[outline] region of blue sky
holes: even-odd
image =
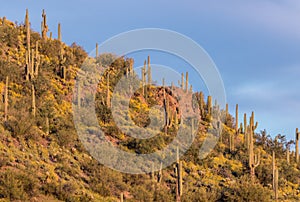
[[[299,79],[300,75],[300,2],[296,0],[263,0],[241,1],[233,0],[219,1],[215,0],[205,1],[198,0],[174,1],[159,0],[143,1],[134,0],[118,1],[87,0],[43,1],[5,1],[1,0],[0,16],[6,16],[11,20],[23,22],[26,8],[29,8],[32,27],[36,30],[40,30],[41,11],[44,7],[47,13],[50,30],[56,35],[57,23],[61,22],[64,41],[68,44],[75,42],[84,47],[87,52],[92,51],[96,42],[101,42],[119,33],[139,28],[160,28],[169,29],[183,34],[191,38],[203,47],[215,62],[220,72],[224,82],[227,94],[227,98],[232,113],[236,103],[240,104],[241,120],[243,111],[249,114],[253,109],[256,113],[256,118],[259,122],[259,129],[266,129],[272,136],[280,133],[294,139],[294,132],[296,127],[300,127],[300,95],[299,91],[300,85]],[[156,57],[152,58],[152,62],[156,63]]]

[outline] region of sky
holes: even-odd
[[[265,128],[272,137],[278,134],[286,135],[290,139],[295,138],[295,128],[300,126],[300,95],[299,91],[300,85],[299,79],[300,75],[300,2],[296,0],[253,0],[249,1],[227,0],[222,1],[212,0],[208,1],[196,0],[175,1],[157,0],[132,0],[120,1],[112,0],[108,1],[98,0],[33,1],[15,0],[5,1],[1,0],[0,16],[6,16],[9,20],[16,21],[20,23],[24,21],[25,9],[29,8],[31,25],[34,30],[40,31],[41,14],[42,8],[46,10],[49,27],[55,38],[58,23],[62,23],[62,39],[68,44],[75,42],[83,47],[88,52],[93,50],[96,42],[101,43],[117,34],[134,29],[145,28],[159,28],[172,30],[187,36],[202,46],[215,63],[223,79],[230,110],[234,115],[235,104],[238,103],[240,107],[240,121],[246,111],[250,116],[251,110],[255,111],[256,119],[259,123],[258,131]],[[154,55],[152,59],[152,63],[159,63],[161,58]],[[143,64],[140,60],[137,64]]]

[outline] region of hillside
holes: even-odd
[[[184,156],[166,168],[149,174],[124,174],[102,165],[88,153],[76,131],[73,118],[72,104],[82,107],[90,105],[85,92],[86,88],[82,88],[80,93],[75,90],[75,79],[86,72],[79,69],[84,62],[101,69],[107,67],[98,85],[95,103],[99,125],[105,132],[106,138],[119,148],[125,151],[140,154],[152,153],[165,147],[174,139],[179,126],[183,109],[179,109],[179,101],[184,102],[185,97],[179,96],[185,92],[183,81],[181,87],[148,85],[144,88],[139,88],[130,99],[129,115],[136,125],[144,127],[150,124],[149,111],[152,106],[156,105],[166,108],[167,114],[166,125],[157,136],[147,140],[132,138],[118,128],[113,118],[110,106],[112,93],[120,78],[129,74],[136,76],[133,70],[134,59],[122,57],[118,58],[112,54],[98,55],[94,58],[89,57],[82,47],[74,43],[70,47],[62,41],[60,24],[58,28],[58,39],[54,39],[49,32],[44,11],[41,34],[30,29],[29,13],[27,11],[24,24],[15,24],[3,17],[0,23],[0,87],[3,96],[0,105],[0,201],[119,201],[123,197],[123,201],[273,201],[276,197],[280,201],[300,201],[300,175],[299,150],[293,152],[294,144],[298,145],[299,134],[296,130],[297,141],[291,141],[280,135],[271,138],[266,131],[256,131],[257,124],[253,113],[245,117],[241,124],[225,110],[212,103],[212,96],[204,97],[203,93],[187,90],[197,103],[198,108],[194,111],[201,119],[193,143]],[[205,159],[199,159],[199,149],[206,137],[214,119],[213,112],[218,112],[224,118],[223,129],[216,147]],[[74,103],[73,98],[79,93],[83,98]],[[144,73],[152,74],[145,66]],[[93,127],[83,129],[93,131]],[[87,86],[88,81],[82,87]]]

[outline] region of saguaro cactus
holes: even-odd
[[[184,89],[184,73],[182,73],[181,76],[181,87],[183,91]]]
[[[99,47],[97,42],[96,45],[96,59],[99,55]]]
[[[298,130],[298,128],[296,128],[296,134],[294,135],[296,135],[295,139],[296,139],[295,147],[296,163],[299,163],[299,135],[300,137]]]
[[[29,13],[27,8],[26,11],[25,21],[26,37],[26,42],[27,50],[30,50],[30,28]]]
[[[62,39],[61,29],[61,25],[59,22],[58,24],[58,41],[60,41],[61,43]]]
[[[187,94],[188,90],[188,84],[189,86],[188,81],[189,77],[188,76],[188,72],[186,72],[186,79],[185,90]]]
[[[278,169],[276,165],[276,162],[275,153],[273,150],[272,155],[272,170],[273,182],[272,186],[274,194],[274,199],[276,199],[277,201],[278,197]]]
[[[30,28],[29,13],[27,8],[26,11],[25,21],[26,37],[26,49],[27,47],[26,54],[26,69],[25,67],[26,80],[29,80],[29,75],[32,63],[31,62],[31,52],[30,54],[31,48],[30,42],[31,40]]]
[[[286,157],[287,163],[289,166],[290,162],[290,150],[289,146],[286,146]]]
[[[7,121],[8,115],[8,76],[6,76],[6,83],[5,88],[4,103],[4,120]]]
[[[203,93],[202,90],[199,94],[199,104],[200,114],[203,119],[205,116],[205,102]]]
[[[235,113],[236,111],[235,116],[235,127],[236,133],[238,133],[239,125],[238,112],[238,104],[236,104],[236,109]]]
[[[107,98],[106,103],[108,108],[110,108],[111,104],[110,103],[110,81],[109,80],[110,74],[108,71],[107,78]]]
[[[275,171],[275,181],[274,179],[275,183],[274,190],[275,200],[279,199],[278,198],[278,176],[279,178],[278,168],[276,168]]]
[[[36,41],[36,48],[35,52],[35,56],[36,57],[31,60],[34,60],[35,59],[34,66],[34,72],[35,76],[38,76],[39,71],[39,67],[41,60],[41,59],[38,48],[39,48],[39,43],[40,42]]]
[[[32,114],[35,118],[36,114],[36,102],[35,89],[33,84],[32,87]]]
[[[46,120],[46,133],[45,131],[46,135],[49,135],[50,132],[49,119],[47,115]]]
[[[159,183],[161,183],[162,179],[162,164],[161,162],[159,173],[158,171],[158,175],[157,178],[158,176],[157,181]]]
[[[148,81],[148,85],[151,85],[152,81],[152,72],[150,62],[150,56],[148,56],[147,67],[147,71]]]
[[[273,150],[272,155],[272,170],[273,182],[272,186],[274,190],[275,184],[274,182],[276,181],[274,181],[275,177],[274,179],[275,174],[276,160],[275,156],[275,152]]]
[[[254,131],[256,128],[258,123],[256,121],[256,125],[254,127],[254,112],[252,112],[252,115],[250,119],[250,129],[249,134],[248,134],[250,138],[249,141],[249,161],[250,173],[253,180],[255,176],[255,169],[260,163],[260,153],[256,154],[254,154],[254,141],[253,137],[254,135]]]
[[[211,116],[212,112],[212,98],[213,97],[209,96],[207,98],[207,115],[210,116]]]
[[[177,147],[177,160],[175,169],[176,179],[176,201],[180,201],[180,199],[182,195],[183,191],[182,186],[182,163],[179,159],[179,151]]]
[[[2,25],[4,26],[6,21],[6,17],[4,16],[2,19]]]
[[[142,69],[142,74],[141,72],[142,76],[142,95],[145,96],[145,91],[146,79],[145,75],[146,77],[146,59],[144,62],[144,65]]]
[[[229,107],[228,103],[226,103],[225,114],[225,119],[226,121],[229,114],[228,110],[229,112]]]
[[[247,127],[248,129],[247,124],[247,115],[248,114],[244,113],[244,128],[243,126],[244,130],[243,133],[244,131],[244,147],[248,149],[249,148],[248,145],[249,145],[248,142],[248,134]]]
[[[236,135],[237,136],[239,132],[239,128],[238,117],[238,104],[236,104],[236,108],[235,119],[235,133],[234,135],[234,133],[230,134],[230,150],[231,152],[235,150],[235,135]]]
[[[48,27],[47,22],[47,17],[44,9],[43,8],[42,15],[43,20],[41,24],[41,28],[42,36],[43,40],[46,40],[47,38]]]
[[[120,202],[123,202],[124,198],[124,194],[122,192],[120,195]]]
[[[133,71],[134,61],[132,58],[129,60],[129,69],[130,75],[133,75]]]

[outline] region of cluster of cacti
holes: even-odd
[[[182,161],[179,160],[179,151],[177,147],[177,159],[176,164],[174,170],[175,168],[176,182],[176,201],[180,201],[181,196],[182,196],[183,191],[182,180],[183,182],[182,177]]]
[[[36,43],[36,49],[33,49],[29,51],[27,49],[26,54],[26,73],[26,80],[30,80],[34,78],[36,76],[38,76],[39,68],[41,61],[41,57],[38,50],[38,40]]]
[[[168,127],[172,127],[173,122],[172,122],[174,117],[173,112],[170,107],[169,101],[167,96],[166,95],[166,91],[164,86],[163,88],[163,101],[165,113],[165,133],[167,133],[167,129]],[[176,110],[175,112],[175,121],[176,123],[177,115]]]
[[[43,21],[41,23],[41,31],[43,40],[46,40],[47,38],[48,27],[47,22],[47,17],[44,9],[43,8],[42,15]]]
[[[186,72],[185,79],[184,81],[184,73],[181,73],[181,80],[182,81],[178,80],[178,84],[181,88],[183,90],[186,92],[188,92],[189,89],[189,85],[188,81],[189,79],[188,72]],[[192,91],[192,87],[191,86],[190,91]]]
[[[144,65],[141,71],[142,77],[142,84],[141,82],[142,90],[142,94],[146,99],[147,95],[147,85],[151,85],[152,81],[152,73],[150,63],[150,56],[148,56],[147,61],[145,59],[144,64]],[[130,72],[133,72],[133,66],[132,68],[133,62],[132,65],[130,67]],[[147,64],[147,68],[146,66]],[[146,77],[147,75],[147,79]]]
[[[296,139],[295,147],[296,163],[299,163],[299,143],[300,133],[298,132],[298,128],[296,128],[296,134],[294,135],[296,135],[295,139]]]
[[[254,178],[255,176],[255,169],[260,163],[260,153],[256,154],[254,154],[254,132],[257,127],[258,123],[257,121],[255,125],[254,124],[254,112],[252,112],[252,114],[250,118],[250,124],[249,129],[250,129],[247,135],[249,138],[249,147],[248,151],[249,155],[249,164],[251,177]]]
[[[7,121],[8,115],[8,75],[6,78],[5,92],[4,97],[4,120]]]
[[[26,66],[25,70],[26,80],[29,80],[34,78],[34,76],[38,76],[40,61],[41,63],[41,58],[38,50],[39,44],[37,40],[35,50],[33,49],[31,49],[31,43],[30,26],[28,9],[26,9],[25,23],[26,35],[26,47],[27,47],[25,59]]]
[[[132,58],[130,59],[129,60],[129,67],[126,68],[126,76],[128,79],[129,74],[130,76],[134,75],[133,69],[134,61]],[[97,52],[99,51],[96,50],[96,56],[98,53]],[[96,48],[97,50],[97,46],[96,44]]]
[[[157,181],[156,179],[157,183],[161,183],[162,179],[162,162],[160,165],[160,168],[158,172],[157,173]],[[152,170],[150,174],[151,176],[151,178],[154,182],[155,178],[154,166],[152,163]]]

